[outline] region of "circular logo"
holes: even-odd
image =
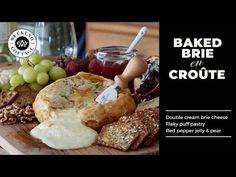
[[[36,47],[36,39],[32,32],[28,31],[30,30],[23,29],[19,29],[15,31],[14,31],[10,36],[8,40],[8,47],[10,51],[14,56],[22,58],[30,56],[35,51]]]
[[[29,46],[29,40],[25,37],[21,37],[17,38],[15,42],[15,47],[16,45],[17,49],[22,50],[22,51],[27,49]]]

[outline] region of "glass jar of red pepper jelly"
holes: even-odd
[[[91,50],[87,53],[86,58],[91,61],[90,62],[88,68],[89,72],[111,79],[114,79],[115,76],[118,75],[122,74],[126,66],[131,59],[138,54],[138,51],[134,49],[130,52],[126,52],[128,48],[129,47],[119,46],[110,46],[108,47],[104,47],[92,50]]]

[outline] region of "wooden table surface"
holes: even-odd
[[[14,67],[18,65],[15,63],[10,64],[8,63],[0,63],[0,72],[4,69],[12,69],[10,68]],[[10,153],[7,153],[0,145],[0,155],[6,155]]]
[[[122,152],[114,149],[98,146],[89,147],[85,149],[74,150],[64,151],[59,151],[52,149],[48,148],[47,146],[40,142],[35,140],[29,135],[29,132],[35,124],[20,125],[22,124],[16,124],[14,125],[8,125],[6,126],[0,125],[0,133],[1,131],[0,139],[1,141],[0,146],[0,155],[15,154],[15,150],[16,150],[23,153],[22,154],[73,154],[79,155],[80,154],[112,154],[121,155],[119,154],[126,155],[133,155],[150,154],[155,155],[159,154],[159,142],[155,143],[155,145],[146,148],[142,148],[137,151],[126,152]],[[1,63],[0,66],[0,72],[4,69],[8,69],[13,68],[17,66],[16,63],[11,64]],[[7,150],[5,150],[1,147],[2,145]],[[159,100],[155,102],[159,105]],[[22,141],[19,141],[23,139],[26,142]],[[19,130],[18,132],[16,131]]]
[[[91,146],[85,148],[65,150],[58,150],[51,148],[47,146],[39,140],[33,138],[30,134],[31,129],[39,124],[36,122],[34,123],[22,124],[2,125],[0,123],[0,146],[4,148],[9,154],[16,155],[158,155],[159,153],[159,141],[158,141],[150,146],[146,147],[142,147],[136,150],[132,151],[123,152],[115,149],[101,146],[95,144]]]
[[[0,155],[6,155],[10,153],[7,153],[1,146],[0,149]]]

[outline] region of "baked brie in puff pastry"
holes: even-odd
[[[77,75],[58,80],[51,84],[47,86],[39,92],[33,104],[33,108],[37,119],[41,122],[54,118],[59,118],[80,119],[81,123],[93,129],[100,129],[104,125],[118,120],[121,116],[128,115],[132,114],[136,107],[135,103],[130,93],[129,89],[122,89],[118,91],[118,98],[114,101],[110,101],[103,105],[96,102],[95,100],[99,94],[115,82],[111,80],[104,77],[84,72],[79,72]]]

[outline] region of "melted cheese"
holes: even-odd
[[[52,148],[59,149],[73,149],[87,147],[94,143],[96,139],[97,135],[97,132],[92,129],[87,127],[81,123],[79,119],[69,119],[62,118],[58,119],[52,119],[45,121],[37,126],[33,129],[31,130],[30,134],[34,137],[41,140],[41,141],[47,145]]]

